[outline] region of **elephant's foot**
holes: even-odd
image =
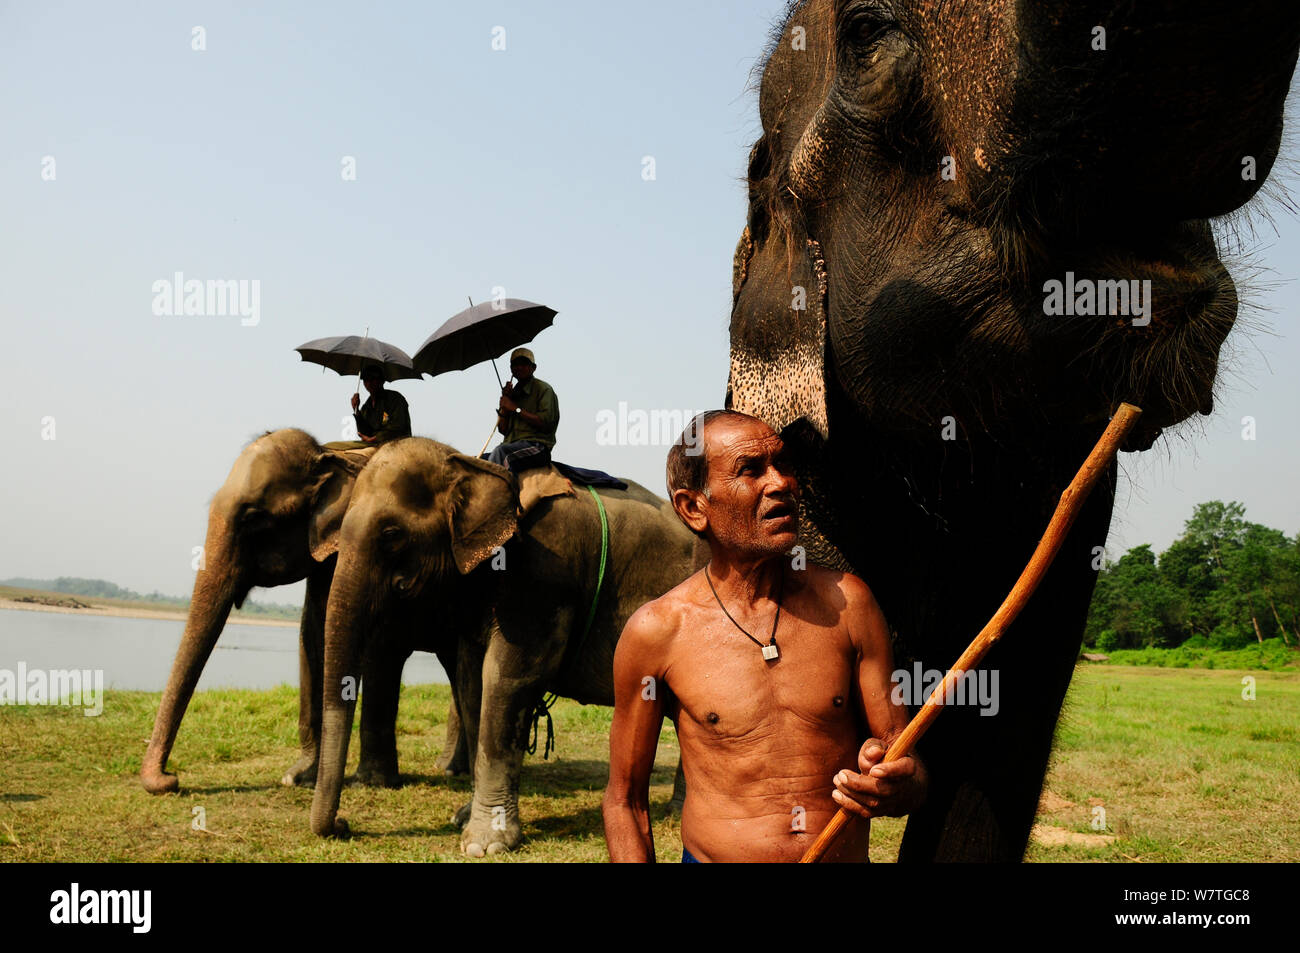
[[[332,838],[346,838],[350,836],[350,828],[348,822],[342,818],[336,816],[332,821],[324,825],[320,825],[313,821],[313,832],[323,837]]]
[[[144,787],[150,794],[159,795],[178,791],[179,781],[176,774],[166,772],[159,768],[143,768],[141,772],[141,780]]]
[[[468,821],[461,834],[461,849],[468,857],[480,858],[489,855],[507,852],[517,847],[522,841],[522,832],[515,806],[480,807],[473,806]]]
[[[317,756],[315,752],[309,753],[304,752],[286,771],[280,779],[280,783],[285,786],[295,786],[314,787],[317,773]]]
[[[395,762],[362,759],[354,777],[355,782],[365,786],[374,787],[397,788],[401,786],[400,776]]]
[[[445,747],[435,762],[435,770],[447,776],[460,776],[469,774],[469,760],[466,746],[458,745],[453,748]]]

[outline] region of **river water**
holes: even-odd
[[[160,691],[164,688],[185,624],[181,621],[0,609],[0,668],[15,672],[21,660],[28,670],[103,670],[105,689]],[[265,689],[281,684],[298,685],[298,628],[227,623],[197,685],[198,690],[217,688]],[[445,672],[433,654],[416,651],[406,663],[402,679],[404,684],[449,683]]]

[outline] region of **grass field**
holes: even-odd
[[[433,765],[442,743],[449,689],[441,686],[404,687],[398,726],[399,755],[405,786],[396,790],[345,787],[341,811],[354,833],[345,841],[318,840],[307,828],[311,790],[282,788],[276,780],[296,755],[297,690],[198,692],[181,730],[170,768],[180,772],[181,794],[151,798],[136,778],[159,698],[155,693],[110,692],[102,715],[92,719],[69,707],[0,707],[0,861],[462,861],[451,814],[470,797],[467,780],[435,777]],[[1243,700],[1241,671],[1090,666],[1076,672],[1028,861],[1300,861],[1300,672],[1254,672],[1256,700]],[[546,761],[530,756],[522,773],[520,808],[527,842],[516,854],[478,862],[605,860],[599,803],[606,778],[610,710],[561,700],[554,710],[559,752]],[[651,795],[658,859],[679,860],[681,844],[676,822],[665,814],[678,747],[670,725],[663,731]],[[873,822],[872,860],[894,860],[904,820]],[[1096,807],[1104,807],[1106,831],[1092,829]],[[200,808],[207,832],[193,829]],[[349,752],[354,766],[359,745],[355,736]]]

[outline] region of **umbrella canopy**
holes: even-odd
[[[413,362],[415,368],[432,376],[454,370],[462,370],[484,361],[493,360],[509,350],[531,341],[540,331],[550,326],[557,312],[549,307],[520,299],[485,302],[462,311],[447,321],[424,342],[416,353]]]
[[[374,338],[352,335],[317,339],[295,348],[304,361],[320,364],[344,376],[359,374],[365,366],[378,365],[383,371],[385,380],[390,382],[401,379],[420,379],[423,375],[414,368],[411,357],[395,346]]]

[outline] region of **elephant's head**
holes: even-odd
[[[165,765],[190,697],[231,609],[240,606],[253,586],[278,586],[305,578],[317,564],[332,558],[359,464],[322,449],[310,435],[294,428],[264,434],[246,447],[211,501],[206,538],[194,585],[185,631],[165,690],[141,772],[143,784],[152,794],[176,790],[177,776],[165,772]]]
[[[1160,430],[1211,409],[1221,346],[1238,316],[1237,291],[1220,255],[1208,220],[1240,208],[1259,191],[1278,154],[1283,108],[1300,45],[1300,3],[1260,0],[807,0],[791,5],[763,62],[759,107],[763,132],[750,153],[748,220],[735,259],[730,402],[782,429],[801,444],[802,505],[811,514],[808,553],[858,572],[869,582],[894,631],[896,657],[946,668],[987,620],[1037,542],[1063,490],[1121,399],[1145,409],[1128,449],[1148,447]],[[1113,484],[1092,493],[1040,589],[989,660],[1008,686],[997,719],[956,705],[922,742],[933,780],[927,805],[910,817],[899,859],[1018,859],[1028,839],[1061,701],[1070,681],[1113,501]]]
[[[1235,286],[1220,258],[1207,220],[1241,208],[1263,184],[1279,151],[1283,107],[1300,42],[1300,5],[1266,0],[1230,4],[1217,0],[978,0],[808,0],[792,5],[763,64],[760,98],[762,133],[750,154],[748,223],[736,255],[730,391],[734,408],[755,413],[779,428],[804,415],[823,433],[859,428],[934,438],[950,414],[960,430],[1006,435],[1094,433],[1121,399],[1146,409],[1133,449],[1146,447],[1161,429],[1210,409],[1220,347],[1238,315]]]
[[[408,438],[383,446],[357,480],[350,506],[337,534],[338,559],[326,613],[324,683],[321,751],[311,815],[312,830],[325,836],[342,828],[336,818],[353,716],[364,638],[384,620],[435,612],[441,623],[455,625],[452,618],[476,619],[481,606],[466,605],[462,580],[509,540],[517,528],[518,489],[513,477],[502,467],[455,452],[452,448],[424,438]]]

